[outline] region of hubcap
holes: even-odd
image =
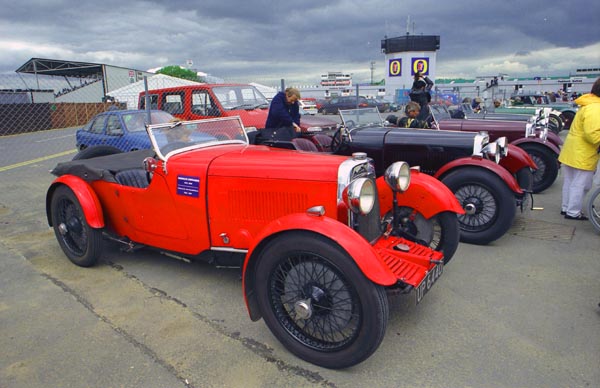
[[[464,209],[466,214],[469,215],[473,215],[475,214],[477,210],[477,206],[472,202],[465,204]]]
[[[59,233],[64,236],[65,235],[66,235],[68,231],[67,227],[65,223],[60,223],[58,227]]]
[[[296,314],[297,317],[304,320],[309,319],[312,315],[313,312],[312,309],[311,299],[306,299],[304,300],[299,300],[295,302],[294,306],[294,310]]]

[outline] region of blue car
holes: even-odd
[[[115,110],[101,113],[92,118],[85,126],[76,132],[76,147],[80,150],[93,146],[100,145],[113,146],[125,152],[141,149],[150,149],[152,146],[145,128],[147,121],[147,112],[144,110]],[[174,117],[170,114],[161,110],[151,110],[151,124],[157,124],[171,121]]]

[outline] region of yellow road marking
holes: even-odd
[[[77,152],[77,148],[73,150],[65,151],[63,152],[38,158],[18,163],[11,165],[0,167],[0,172],[6,171],[12,169],[28,165],[47,160],[67,155],[72,154]]]

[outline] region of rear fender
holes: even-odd
[[[554,142],[548,141],[545,142],[540,139],[536,138],[522,138],[510,143],[516,146],[520,146],[521,144],[536,143],[543,147],[547,147],[548,148],[557,155],[561,154],[560,153],[560,149],[553,143]],[[513,149],[511,148],[508,153],[513,152]],[[554,134],[556,136],[553,132],[550,132],[549,133],[550,136],[550,133]],[[521,151],[525,152],[524,150]]]
[[[515,177],[504,167],[486,159],[475,157],[466,158],[466,157],[451,161],[438,170],[434,176],[436,179],[443,180],[444,175],[455,170],[466,167],[475,167],[488,170],[494,173],[500,177],[515,194],[522,195],[523,191],[520,187]],[[511,151],[509,151],[509,155],[502,159],[503,160],[509,158]]]
[[[72,175],[63,175],[55,180],[48,189],[46,197],[46,209],[48,224],[52,227],[51,206],[52,196],[57,187],[61,185],[66,185],[73,191],[81,206],[88,225],[93,228],[101,228],[105,226],[101,204],[96,194],[89,184],[82,179]]]
[[[398,279],[383,263],[382,258],[378,255],[369,242],[356,232],[344,224],[330,217],[318,216],[312,216],[302,213],[297,213],[277,219],[265,227],[253,240],[247,253],[243,267],[242,277],[244,296],[251,320],[259,320],[260,316],[256,298],[254,281],[257,259],[265,245],[272,239],[285,233],[292,233],[296,231],[306,231],[324,236],[338,245],[349,254],[366,277],[373,282],[380,285],[387,286],[395,284]]]
[[[415,170],[411,170],[411,182],[409,188],[404,192],[396,194],[397,196],[398,205],[402,207],[409,207],[416,210],[427,219],[431,218],[437,214],[445,211],[449,211],[460,214],[464,214],[464,210],[460,205],[454,194],[441,182],[437,179],[431,176]],[[380,199],[380,208],[382,217],[392,209],[392,204],[393,192],[382,176],[377,179],[377,186]]]
[[[533,169],[537,169],[537,166],[529,154],[524,150],[516,144],[518,140],[508,145],[508,155],[500,160],[499,165],[503,167],[509,171],[513,174],[515,174],[523,168],[528,167]],[[535,142],[535,139],[521,139],[526,140],[522,143],[534,142]],[[543,141],[539,143],[544,144]],[[520,144],[523,142],[519,142],[518,144]]]

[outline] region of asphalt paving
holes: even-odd
[[[390,319],[384,341],[376,353],[363,363],[345,370],[329,370],[306,363],[292,355],[273,337],[263,321],[251,322],[246,311],[241,290],[240,270],[215,268],[202,263],[188,263],[145,250],[129,254],[108,243],[100,264],[92,268],[80,268],[67,261],[45,219],[45,192],[53,177],[48,172],[57,162],[70,159],[69,153],[0,169],[0,388],[75,387],[501,387],[600,387],[600,236],[588,222],[566,220],[559,214],[561,176],[549,190],[535,196],[536,211],[521,213],[507,234],[487,247],[460,243],[457,252],[434,287],[417,306],[412,295],[390,295]]]

